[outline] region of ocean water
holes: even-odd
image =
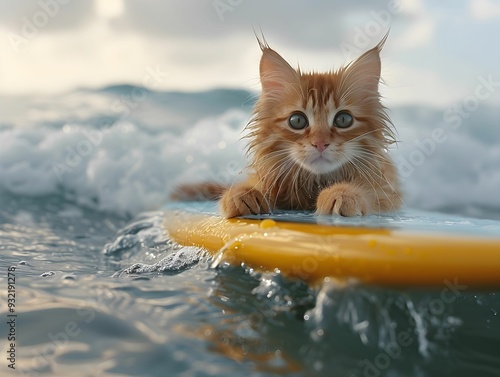
[[[31,96],[0,99],[0,242],[1,294],[0,375],[49,376],[397,376],[500,376],[500,292],[492,290],[478,291],[454,281],[433,289],[393,288],[355,284],[340,286],[328,280],[315,288],[272,272],[264,273],[241,266],[220,265],[214,269],[203,250],[175,245],[162,228],[162,208],[168,200],[168,193],[176,183],[210,179],[228,183],[240,177],[245,164],[243,130],[256,95],[240,90],[217,90],[200,93],[151,92],[138,87],[124,85],[95,90],[82,89],[52,97]],[[500,220],[500,142],[498,110],[484,105],[460,118],[449,109],[408,107],[390,109],[400,142],[391,151],[402,175],[407,207]],[[15,293],[15,370],[9,368],[11,326],[7,326],[9,289]],[[8,288],[8,267],[14,267],[15,285]]]

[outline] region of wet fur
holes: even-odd
[[[242,215],[272,212],[275,208],[313,210],[320,214],[336,214],[344,216],[351,216],[396,210],[402,203],[396,171],[385,150],[394,140],[390,119],[381,103],[378,88],[380,77],[380,54],[385,38],[378,45],[347,66],[335,71],[323,73],[305,73],[294,69],[266,43],[259,41],[263,53],[260,65],[262,93],[253,111],[253,116],[247,127],[249,143],[250,173],[246,181],[235,184],[222,193],[220,208],[223,215],[229,218]],[[309,126],[303,130],[293,130],[288,124],[289,116],[296,111],[302,111],[309,118]],[[341,110],[347,111],[355,118],[352,127],[342,129],[333,126],[333,117]],[[313,145],[320,140],[329,146],[323,152]],[[218,196],[222,191],[219,186],[215,185]],[[208,184],[203,184],[197,187],[206,189]]]

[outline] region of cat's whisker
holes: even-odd
[[[294,188],[293,191],[292,191],[297,201],[302,208],[302,199],[298,194],[300,191],[300,187],[297,187],[297,186],[299,182],[298,180],[301,172],[300,169],[295,169],[295,172],[292,178],[292,187]],[[292,203],[289,204],[292,206]]]
[[[368,172],[373,175],[377,177],[390,187],[393,194],[397,196],[400,201],[405,205],[404,201],[402,197],[385,176],[386,175],[381,175],[374,172],[381,170],[377,166],[373,166],[374,163],[361,155],[367,151],[360,151],[359,155],[355,156],[354,159],[360,162],[364,166],[366,166]],[[393,207],[394,207],[394,203],[392,201],[387,195],[386,190],[384,190],[382,186],[375,179],[375,181],[379,186]],[[372,156],[375,154],[370,154],[368,155]],[[370,167],[368,167],[371,166],[371,170]]]
[[[307,189],[305,190],[310,193],[313,189],[313,179],[312,181],[313,174],[312,172],[304,170],[302,170],[303,175],[304,174],[307,174],[307,176],[302,178],[303,183],[299,188],[298,190],[301,190],[307,183]]]
[[[288,152],[284,150],[279,150],[281,151],[275,151],[270,153],[265,156],[267,158],[258,158],[258,161],[253,165],[256,167],[264,166],[269,165],[269,161],[277,159],[279,161],[285,157],[287,157],[289,153]]]
[[[272,156],[275,157],[271,160],[277,160],[273,162],[269,162],[269,159],[260,163],[253,165],[257,168],[265,168],[266,171],[267,169],[267,175],[271,172],[274,167],[284,160],[286,160],[287,155],[285,154],[284,154],[280,156]]]
[[[287,169],[291,162],[286,160],[282,160],[273,170],[271,170],[263,177],[266,181],[271,176],[272,180],[271,184],[269,184],[270,188],[271,189],[276,181],[278,179],[282,176],[283,172]],[[277,174],[272,174],[276,172],[278,170]]]
[[[378,128],[376,129],[375,129],[368,131],[345,142],[344,144],[349,144],[354,142],[365,137],[367,137],[366,136],[379,131],[384,131],[384,128]]]
[[[293,170],[293,169],[290,168],[293,167],[294,163],[292,161],[288,161],[290,162],[285,166],[287,167],[287,171],[285,175],[284,175],[278,188],[276,192],[276,196],[274,206],[276,206],[279,196],[280,198],[281,189],[287,178]],[[277,183],[279,177],[275,180],[275,184]]]
[[[270,196],[270,193],[273,188],[276,187],[277,182],[282,175],[284,171],[288,170],[288,168],[294,163],[290,160],[283,159],[279,161],[272,166],[277,165],[274,169],[268,169],[268,173],[259,179],[259,181],[264,183],[264,187],[268,187],[268,189],[263,193],[266,197]],[[271,182],[265,182],[271,176]],[[277,174],[272,174],[278,170],[279,170]],[[276,201],[273,205],[276,206]],[[276,199],[278,195],[276,193]]]
[[[392,139],[390,141],[383,135],[385,131],[381,127],[373,130],[366,132],[350,140],[346,141],[346,144],[348,144],[362,140],[368,141],[372,146],[376,146],[381,149],[385,149],[391,144],[395,143],[396,141]]]
[[[376,189],[372,182],[372,179],[370,179],[369,174],[369,172],[366,172],[364,169],[357,166],[356,165],[354,161],[350,161],[347,163],[352,164],[353,168],[359,172],[365,179],[371,187],[375,196],[377,200],[378,206],[379,207],[378,209],[380,212],[380,202],[378,194]]]
[[[276,154],[278,155],[272,157],[276,157],[279,156],[281,157],[276,159],[278,160],[271,165],[272,166],[267,166],[265,167],[267,171],[266,175],[264,176],[267,176],[271,174],[278,169],[279,169],[279,167],[282,162],[286,162],[289,155],[289,153],[285,151],[281,151],[284,153]],[[257,167],[261,167],[261,165],[267,165],[269,164],[268,159],[264,160],[263,160],[262,164],[256,164]]]
[[[371,166],[374,170],[374,174],[376,174],[376,171],[381,171],[382,169],[382,164],[387,161],[387,159],[380,155],[372,152],[369,152],[361,150],[351,149],[351,153],[356,157],[365,159],[366,161],[370,163]]]
[[[379,169],[375,167],[369,168],[365,163],[356,156],[351,156],[349,162],[365,179],[368,184],[372,187],[373,191],[372,191],[376,197],[376,201],[378,205],[378,211],[382,210],[381,209],[380,198],[377,190],[373,184],[374,183],[379,187],[390,203],[393,208],[394,204],[391,199],[378,181],[378,180],[374,179],[373,175],[375,175],[386,182],[385,176],[384,178],[373,172]],[[361,165],[356,164],[358,161]]]
[[[378,181],[373,179],[372,175],[372,171],[369,169],[364,167],[364,165],[358,166],[353,160],[353,166],[358,169],[360,169],[358,171],[363,175],[368,183],[369,183],[373,190],[373,192],[376,198],[376,202],[378,205],[378,211],[380,211],[381,207],[380,202],[380,198],[377,190],[372,182],[376,183],[377,185],[382,191],[391,204],[392,206],[393,204],[391,200],[388,196],[386,192],[382,189],[382,187],[378,182]]]

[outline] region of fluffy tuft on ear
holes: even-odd
[[[352,63],[347,66],[345,71],[346,73],[346,80],[349,84],[349,86],[354,85],[371,93],[378,93],[378,89],[381,73],[381,67],[380,52],[389,34],[386,34],[380,42],[374,47],[362,55]]]
[[[262,53],[260,64],[260,78],[264,95],[265,94],[278,94],[284,90],[288,85],[299,85],[299,73],[290,66],[276,51],[272,50],[264,39],[260,39],[257,37]]]

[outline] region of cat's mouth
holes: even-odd
[[[332,163],[332,161],[324,156],[325,155],[320,155],[314,158],[310,162],[311,165],[327,163]]]
[[[329,173],[341,167],[343,161],[334,160],[323,154],[318,155],[304,161],[303,166],[310,171],[316,174],[324,174]]]

